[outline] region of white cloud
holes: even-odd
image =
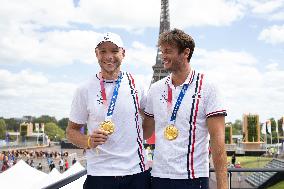
[[[249,11],[250,10],[253,15],[258,16],[263,19],[270,20],[270,21],[277,20],[284,20],[284,13],[283,15],[284,7],[284,0],[257,0],[243,1],[239,0],[239,3],[246,7]]]
[[[262,30],[258,37],[259,40],[262,40],[266,42],[267,43],[275,44],[284,43],[284,25],[280,26],[281,25],[275,25],[268,28]]]
[[[278,10],[280,8],[284,6],[284,1],[282,0],[268,0],[270,1],[265,1],[255,2],[253,7],[252,12],[259,14],[264,14],[271,13]]]
[[[269,66],[271,68],[264,71],[257,68],[258,60],[251,54],[243,52],[231,52],[226,50],[212,51],[208,51],[203,49],[199,49],[200,53],[196,53],[192,61],[193,67],[196,67],[202,70],[209,75],[209,77],[214,79],[219,86],[221,92],[225,99],[226,104],[228,108],[228,120],[233,121],[236,119],[242,119],[242,113],[256,113],[260,115],[261,122],[271,117],[274,117],[278,119],[282,116],[283,112],[280,111],[284,105],[283,99],[284,93],[284,70],[274,69],[277,65],[274,64]]]
[[[95,47],[96,41],[98,37],[99,33],[91,31],[82,31],[78,30],[64,31],[57,31],[47,32],[39,34],[32,31],[18,31],[13,32],[2,37],[2,41],[0,43],[0,63],[3,62],[17,63],[26,62],[37,64],[44,64],[60,66],[61,65],[70,64],[76,61],[79,61],[83,63],[89,63],[89,64],[94,62],[94,54],[92,51]]]
[[[140,69],[146,66],[146,67],[150,67],[155,64],[155,60],[156,54],[157,49],[153,47],[149,47],[144,45],[143,43],[136,41],[134,41],[129,49],[126,50],[126,55],[125,62],[131,66],[135,67],[138,69]]]
[[[6,117],[21,117],[24,115],[31,115],[35,116],[46,115],[46,114],[60,118],[68,116],[74,90],[76,86],[71,83],[56,82],[52,82],[48,81],[47,77],[42,74],[44,73],[36,73],[29,70],[23,70],[17,73],[13,73],[9,71],[1,69],[0,72],[0,89],[0,105],[1,109],[0,111],[0,115]]]
[[[244,6],[233,1],[217,0],[181,0],[177,1],[170,1],[170,10],[172,19],[171,24],[175,27],[180,27],[185,28],[183,27],[198,26],[208,26],[206,25],[219,26],[230,25],[231,23],[240,19],[244,16]]]

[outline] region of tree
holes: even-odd
[[[5,139],[6,135],[6,124],[4,119],[0,119],[0,139]]]
[[[55,123],[56,125],[57,123],[57,121],[55,117],[52,117],[48,115],[44,115],[40,116],[40,117],[35,119],[34,122],[35,123],[46,123],[44,124],[51,122]]]
[[[257,141],[258,136],[257,125],[257,116],[255,115],[249,115],[247,116],[247,120],[248,140],[249,142],[253,142]]]
[[[21,121],[20,119],[10,118],[9,119],[5,119],[5,123],[6,123],[7,130],[17,131],[21,130],[19,129]]]
[[[284,119],[283,121],[283,117],[280,117],[282,118],[278,120],[278,126],[279,136],[284,136],[283,129],[282,131],[282,126]]]
[[[232,138],[231,134],[230,130],[231,132],[231,127],[225,127],[225,142],[226,144],[230,144],[231,142],[231,136]]]
[[[58,125],[64,132],[66,130],[68,123],[69,119],[67,118],[62,118],[62,119],[58,121]]]
[[[238,119],[234,121],[236,122],[232,124],[232,131],[233,135],[241,135],[242,133],[242,121]]]
[[[45,132],[51,140],[62,140],[60,139],[64,138],[65,133],[64,132],[58,125],[52,122],[48,122],[50,123],[46,123],[45,128]]]

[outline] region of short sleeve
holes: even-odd
[[[87,103],[87,90],[84,90],[84,88],[78,88],[75,93],[73,99],[71,106],[71,112],[70,110],[69,120],[75,123],[80,124],[84,124],[86,123],[88,118]]]
[[[219,90],[216,85],[215,85],[212,83],[208,83],[204,86],[206,87],[205,92],[205,109],[206,117],[219,116],[225,116],[227,115],[226,110],[223,104],[223,98],[222,98]]]
[[[141,94],[140,107],[143,111],[144,110],[146,105],[147,98],[147,94],[145,90],[142,86],[140,86],[141,88]]]
[[[146,101],[146,106],[144,111],[145,115],[152,117],[154,117],[153,108],[153,96],[154,98],[153,93],[153,87],[151,86],[147,94]]]

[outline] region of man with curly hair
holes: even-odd
[[[144,122],[143,126],[145,139],[149,138],[155,130],[156,135],[155,152],[151,174],[152,174],[152,189],[172,189],[177,188],[182,189],[189,188],[193,189],[208,188],[209,176],[209,138],[216,175],[218,189],[227,188],[227,170],[226,166],[227,160],[224,141],[224,127],[226,112],[222,105],[220,96],[216,87],[207,76],[194,70],[191,66],[190,61],[194,51],[195,45],[193,38],[180,29],[174,29],[160,34],[158,45],[161,51],[161,57],[165,69],[171,72],[170,75],[155,83],[150,88],[147,97]]]

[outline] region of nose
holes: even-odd
[[[113,54],[111,53],[106,53],[105,55],[105,59],[108,60],[113,60]]]

